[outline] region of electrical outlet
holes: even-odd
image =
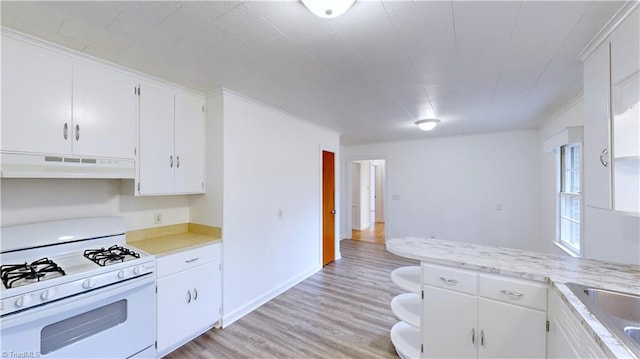
[[[153,220],[154,224],[160,224],[164,221],[163,220],[162,212],[156,211],[158,212],[154,212],[154,218]]]
[[[283,219],[284,216],[283,211],[282,209],[278,209],[278,219]]]

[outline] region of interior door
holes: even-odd
[[[322,150],[322,215],[323,261],[323,266],[333,262],[335,258],[335,177],[335,153]]]

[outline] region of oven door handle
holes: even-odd
[[[142,289],[149,285],[154,285],[155,281],[155,276],[150,273],[137,278],[99,288],[89,292],[82,292],[78,294],[88,294],[86,295],[76,295],[62,299],[44,306],[7,315],[0,318],[0,326],[5,329],[31,322],[38,321],[62,312],[68,311],[95,303],[99,303],[104,300],[116,296],[121,296],[125,293]]]

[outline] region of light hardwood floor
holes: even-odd
[[[374,225],[369,227],[369,228],[362,231],[352,230],[352,239],[355,240],[364,241],[383,244],[385,243],[385,224],[381,222],[375,222]]]
[[[390,310],[390,301],[394,296],[404,292],[391,282],[390,273],[393,269],[407,265],[418,265],[417,261],[402,258],[387,252],[383,245],[342,239],[340,247],[343,258],[330,264],[317,273],[224,329],[212,329],[171,354],[166,358],[393,358],[398,358],[389,337],[390,328],[398,321]]]

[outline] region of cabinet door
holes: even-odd
[[[1,123],[2,131],[2,150],[57,154],[67,154],[71,152],[71,136],[72,66],[69,58],[55,52],[2,35],[2,119]]]
[[[614,161],[613,174],[614,181],[613,185],[614,191],[613,205],[615,210],[640,213],[640,30],[640,8],[636,8],[632,14],[613,32],[611,43],[611,70],[612,82],[611,86],[612,96]]]
[[[612,209],[611,196],[611,156],[605,152],[611,151],[610,146],[610,50],[609,43],[605,42],[584,62],[584,94],[585,114],[584,137],[584,177],[589,180],[585,181],[584,192],[585,203],[590,206],[606,209]]]
[[[554,291],[550,291],[549,296],[549,308],[548,315],[550,326],[548,336],[548,343],[547,358],[602,358],[606,356],[597,345],[591,335],[588,333],[577,319],[574,313],[560,297],[560,294]]]
[[[547,358],[552,359],[559,359],[580,358],[581,356],[573,346],[567,334],[558,321],[550,318],[550,330],[547,337]]]
[[[140,130],[139,177],[140,190],[137,194],[169,194],[173,192],[175,158],[174,153],[174,94],[173,89],[152,83],[142,83],[140,87]]]
[[[429,286],[424,286],[423,314],[421,323],[422,333],[422,342],[424,349],[423,358],[432,358],[450,357],[455,358],[475,358],[477,354],[477,344],[479,337],[477,324],[478,312],[478,302],[477,297]]]
[[[157,328],[158,353],[162,353],[174,347],[191,339],[202,331],[211,326],[219,319],[220,299],[220,285],[219,266],[218,262],[211,262],[192,269],[174,274],[163,278],[159,278],[157,282],[157,309],[158,313]]]
[[[480,298],[478,307],[480,335],[478,350],[478,358],[543,358],[546,354],[546,312],[530,309],[496,301]]]
[[[134,91],[138,83],[134,77],[126,75],[118,71],[84,61],[75,61],[73,70],[73,153],[79,155],[97,156],[99,157],[134,158],[135,136],[135,122],[137,118],[138,106],[138,98]]]
[[[204,192],[204,158],[205,154],[204,145],[205,126],[204,105],[204,98],[187,92],[177,92],[175,99],[175,151],[176,161],[174,191],[177,193],[200,193]]]

